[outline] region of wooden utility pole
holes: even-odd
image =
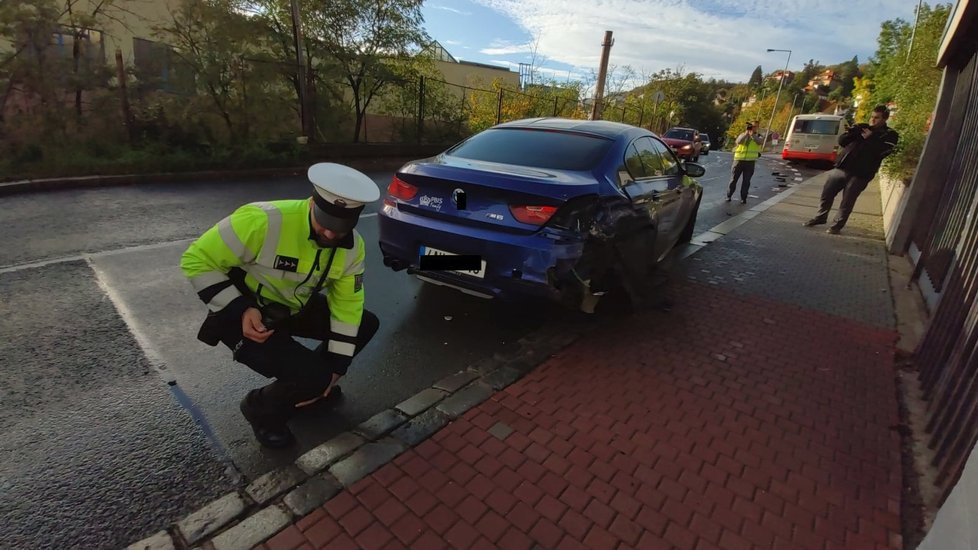
[[[297,0],[291,0],[291,10],[297,69],[297,77],[301,131],[302,135],[307,139],[311,138],[313,134],[311,126],[312,115],[309,111],[305,56],[302,47],[304,42],[302,34],[301,23]]]
[[[117,76],[119,83],[119,90],[122,108],[122,112],[129,142],[131,145],[134,140],[134,136],[131,113],[127,90],[127,81],[121,49],[116,48],[115,53]]]
[[[612,31],[606,31],[602,48],[602,53],[596,90],[594,101],[592,105],[591,120],[600,120],[602,108],[601,106],[607,74],[607,69],[610,55],[610,51],[613,44]]]

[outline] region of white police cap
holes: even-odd
[[[378,200],[380,196],[380,191],[377,185],[365,174],[348,166],[332,163],[318,163],[311,166],[308,170],[307,175],[316,192],[331,204],[348,208],[356,208]]]
[[[373,180],[361,172],[347,166],[333,163],[316,163],[308,169],[307,176],[314,188],[313,200],[315,205],[314,214],[316,221],[322,226],[341,233],[346,233],[354,228],[365,205],[380,198],[380,190]]]

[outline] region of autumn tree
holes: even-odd
[[[878,39],[878,48],[867,69],[868,82],[860,82],[869,93],[868,110],[874,105],[893,103],[895,107],[888,124],[900,133],[900,138],[896,152],[888,158],[884,167],[887,172],[898,178],[909,180],[914,173],[926,136],[928,118],[934,110],[942,73],[934,64],[951,7],[943,3],[933,7],[923,2],[918,15],[916,32],[909,23],[899,19],[883,22]],[[860,113],[867,117],[869,112],[861,108]]]
[[[353,142],[360,142],[365,114],[372,101],[403,73],[403,67],[394,67],[398,60],[412,56],[420,46],[430,42],[422,26],[421,0],[337,0],[314,3],[308,15],[310,22],[310,32],[317,39],[328,56],[335,62],[338,72],[349,87],[355,116]]]

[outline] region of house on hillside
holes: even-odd
[[[841,79],[835,71],[828,69],[808,81],[804,90],[809,93],[815,93],[822,97],[827,97],[833,91],[838,88],[842,87],[842,83]]]

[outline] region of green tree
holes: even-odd
[[[172,13],[171,21],[157,29],[158,36],[173,46],[175,55],[192,70],[198,87],[204,94],[210,111],[217,115],[224,125],[227,138],[233,142],[248,138],[250,128],[247,122],[247,90],[243,85],[247,65],[243,62],[243,58],[260,55],[261,48],[255,40],[256,28],[254,20],[245,17],[234,10],[234,4],[228,0],[183,0],[178,9]]]
[[[402,61],[417,52],[411,50],[428,43],[429,39],[422,26],[421,0],[337,0],[315,3],[309,15],[311,32],[335,64],[351,92],[355,118],[353,142],[360,141],[365,114],[372,100],[388,86],[399,79],[410,64],[405,65]]]
[[[887,159],[883,169],[892,176],[907,181],[913,176],[926,136],[927,122],[934,109],[942,73],[934,64],[945,26],[951,10],[950,5],[940,4],[933,7],[923,2],[918,15],[916,33],[911,25],[899,19],[883,22],[878,39],[878,47],[867,72],[871,80],[863,84],[870,92],[868,104],[860,103],[859,115],[866,117],[869,109],[878,104],[893,104],[893,110],[888,124],[900,133],[900,140],[896,152]],[[863,122],[865,118],[857,118],[857,122]],[[912,49],[910,39],[912,34],[913,38]]]
[[[747,84],[750,88],[754,88],[758,87],[762,84],[763,80],[763,73],[762,68],[759,64],[754,70],[751,75]]]

